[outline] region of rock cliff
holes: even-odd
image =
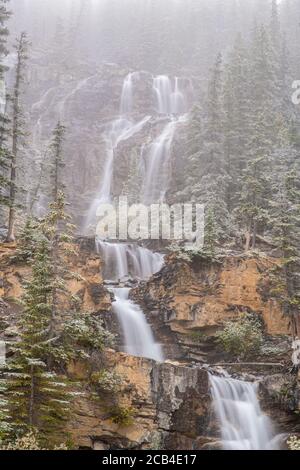
[[[268,270],[276,260],[267,257],[247,256],[230,256],[223,259],[222,263],[213,265],[196,260],[190,263],[177,259],[172,255],[167,258],[162,271],[140,286],[133,290],[132,294],[142,305],[158,339],[163,345],[167,360],[164,364],[152,360],[133,357],[111,349],[105,351],[105,359],[94,357],[92,362],[80,361],[70,363],[67,372],[69,378],[75,380],[79,394],[75,400],[73,413],[65,429],[76,448],[110,449],[207,449],[220,447],[218,427],[213,417],[208,371],[219,373],[215,365],[229,359],[215,347],[214,334],[229,319],[235,319],[241,311],[252,312],[260,317],[264,326],[265,339],[269,349],[268,355],[259,355],[253,358],[253,364],[236,363],[226,367],[233,377],[243,377],[247,380],[259,380],[262,406],[277,424],[277,432],[282,433],[299,432],[299,379],[288,370],[290,366],[287,335],[289,331],[288,322],[283,316],[280,305],[268,295]],[[102,317],[108,328],[121,335],[120,328],[111,311],[111,297],[101,278],[102,263],[91,240],[83,238],[79,240],[75,253],[69,260],[70,270],[78,272],[80,278],[68,280],[70,290],[79,300],[81,312],[92,312]],[[18,300],[22,294],[24,280],[30,276],[30,269],[25,265],[11,260],[16,248],[2,245],[0,249],[1,276],[0,285],[0,321],[1,339],[8,342],[18,338],[17,320],[20,314]],[[102,371],[103,359],[111,377],[117,377],[115,387],[110,391],[93,386],[93,377]]]

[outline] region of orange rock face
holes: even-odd
[[[78,299],[80,311],[95,312],[109,311],[111,307],[111,300],[109,294],[103,285],[103,281],[101,277],[101,261],[98,255],[87,251],[75,248],[75,253],[69,256],[67,262],[69,266],[70,274],[69,279],[66,280],[66,285],[70,293]],[[14,254],[14,249],[5,245],[1,245],[0,250],[0,264],[1,268],[0,275],[1,284],[0,285],[0,297],[5,301],[13,302],[19,300],[23,294],[24,281],[30,278],[31,272],[30,267],[24,264],[14,263],[9,262],[10,256]],[[61,303],[65,309],[71,307],[62,296]],[[75,277],[70,273],[76,273]]]
[[[195,329],[204,329],[213,331],[223,325],[226,321],[234,319],[243,311],[253,312],[262,316],[266,332],[271,335],[289,334],[289,321],[283,314],[280,304],[277,300],[270,297],[267,291],[268,279],[268,273],[274,264],[274,259],[265,258],[251,258],[232,256],[227,258],[219,265],[205,265],[200,261],[189,264],[185,262],[170,259],[162,274],[156,276],[148,283],[141,296],[153,303],[154,307],[164,312],[164,321],[173,332],[182,333]]]

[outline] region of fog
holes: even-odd
[[[25,29],[30,37],[34,48],[48,48],[57,33],[59,24],[67,35],[71,35],[72,54],[80,54],[94,61],[110,61],[119,63],[138,69],[144,68],[153,71],[177,71],[184,66],[199,71],[209,66],[218,51],[226,52],[238,32],[248,35],[255,22],[263,21],[268,17],[270,4],[269,0],[118,0],[11,0],[11,6],[15,16],[11,19],[13,35]]]

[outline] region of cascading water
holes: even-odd
[[[159,75],[153,79],[153,89],[156,97],[157,103],[157,112],[160,114],[172,114],[172,86],[171,81],[168,76],[163,75]]]
[[[210,379],[213,401],[216,415],[220,423],[223,446],[224,450],[276,450],[277,446],[276,439],[273,432],[272,422],[262,411],[257,396],[257,384],[236,380],[230,378],[218,377],[210,375]]]
[[[104,278],[113,281],[121,281],[129,278],[143,280],[150,278],[155,273],[161,269],[163,265],[163,255],[158,253],[154,253],[143,247],[136,245],[131,245],[123,243],[112,243],[96,239],[96,249],[102,255],[105,265]]]
[[[175,114],[184,114],[186,111],[187,106],[186,103],[184,95],[181,91],[180,89],[179,82],[179,78],[175,76],[175,87],[174,92],[171,97],[172,111]]]
[[[187,104],[184,95],[180,89],[179,82],[179,78],[175,77],[174,85],[169,77],[165,75],[160,75],[153,78],[153,88],[154,94],[156,98],[156,102],[157,112],[160,114],[166,114],[164,115],[173,114],[178,115],[186,113],[187,109]]]
[[[139,80],[139,72],[134,72],[128,74],[123,83],[122,93],[121,98],[121,102],[120,111],[121,115],[125,115],[131,113],[133,109],[133,83],[135,79]]]
[[[167,121],[161,133],[149,144],[143,144],[141,152],[143,163],[143,186],[141,190],[141,198],[144,203],[150,204],[157,201],[163,201],[169,184],[170,170],[171,146],[177,124],[185,119],[186,102],[183,94],[180,90],[178,77],[173,83],[167,76],[162,75],[153,79],[153,89],[155,93],[157,104],[157,113],[165,115]],[[86,228],[94,221],[97,208],[100,203],[106,203],[111,201],[111,194],[115,153],[120,143],[131,138],[142,130],[152,116],[146,116],[138,122],[133,121],[131,116],[134,106],[134,85],[141,75],[137,72],[127,74],[123,83],[120,104],[120,115],[106,126],[103,137],[106,144],[106,158],[98,194],[90,208],[86,223]],[[163,267],[163,256],[135,244],[121,243],[113,243],[108,240],[96,239],[96,249],[103,257],[105,266],[104,273],[104,279],[114,282],[125,282],[131,279],[138,280],[147,279]],[[129,290],[124,288],[113,289],[116,299],[113,306],[122,327],[125,343],[124,348],[130,354],[162,360],[162,352],[160,346],[155,343],[151,330],[141,309],[129,299]]]
[[[172,144],[176,128],[177,125],[186,121],[188,115],[183,115],[176,118],[172,118],[170,122],[167,123],[162,132],[150,146],[148,150],[143,152],[144,164],[144,179],[142,200],[145,204],[149,204],[163,201],[169,186],[169,182],[171,175],[171,152]]]
[[[65,116],[65,108],[68,101],[71,101],[74,96],[89,83],[89,81],[96,77],[98,75],[96,74],[78,81],[75,86],[71,90],[58,105],[58,111],[59,119],[64,122]]]
[[[168,181],[170,173],[169,162],[170,164],[170,151],[177,121],[173,120],[164,127],[163,131],[151,145],[149,151],[146,156],[144,164],[145,166],[145,172],[143,198],[143,202],[148,205],[152,203],[164,200],[165,195],[168,185]]]
[[[133,80],[139,77],[139,73],[129,73],[123,83],[120,107],[120,115],[108,125],[104,133],[107,151],[103,174],[98,195],[91,206],[86,223],[87,227],[95,217],[96,210],[100,203],[111,201],[111,193],[115,152],[120,142],[127,140],[142,130],[151,117],[147,116],[137,122],[133,122],[128,115],[133,111]],[[102,255],[104,262],[104,278],[109,281],[119,282],[134,279],[142,280],[147,279],[156,272],[160,270],[163,264],[163,256],[135,244],[121,243],[114,243],[96,238],[96,249]],[[161,347],[155,342],[151,329],[141,308],[129,299],[129,289],[125,288],[112,289],[115,296],[115,302],[113,302],[113,309],[117,316],[123,331],[125,351],[132,355],[146,357],[161,361],[163,357]]]
[[[127,353],[134,356],[150,358],[160,362],[164,359],[160,345],[155,342],[151,329],[140,307],[132,302],[129,298],[130,289],[126,288],[117,288],[113,290],[116,300],[113,304],[113,310],[117,315],[123,331],[125,343],[124,348]]]
[[[2,116],[5,112],[6,108],[6,87],[5,82],[6,81],[2,80],[0,82],[0,113]]]

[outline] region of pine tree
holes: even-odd
[[[255,27],[250,57],[250,73],[252,81],[249,109],[249,137],[246,152],[246,165],[240,180],[239,202],[236,210],[237,218],[245,234],[246,241],[245,250],[256,248],[257,234],[264,231],[268,220],[268,209],[271,192],[269,175],[270,163],[270,157],[274,149],[277,130],[274,129],[274,121],[276,89],[269,38],[265,28],[261,26],[260,28]]]
[[[199,105],[195,105],[192,110],[188,129],[187,140],[186,142],[183,156],[185,161],[184,170],[182,176],[179,180],[177,186],[178,187],[181,200],[193,201],[196,202],[198,190],[198,186],[201,176],[201,170],[199,162],[203,139],[202,130],[202,111]]]
[[[66,258],[67,254],[74,251],[70,245],[73,240],[72,234],[74,227],[70,222],[70,218],[65,211],[66,205],[65,196],[63,191],[64,187],[62,180],[61,170],[64,168],[63,155],[63,145],[65,130],[64,126],[59,122],[53,132],[53,139],[51,147],[52,151],[51,179],[52,199],[48,213],[41,223],[42,229],[50,244],[50,254],[53,272],[53,279],[51,295],[52,295],[51,332],[52,337],[55,337],[59,311],[59,295],[64,293],[68,294],[65,283],[66,277],[72,276],[66,265]]]
[[[208,256],[211,260],[215,259],[216,255],[217,237],[218,239],[215,220],[215,216],[212,209],[210,208],[209,208],[206,214],[205,219],[205,225],[204,244],[203,251],[207,257]]]
[[[5,109],[3,114],[1,112],[0,119],[0,207],[8,204],[7,193],[8,183],[7,172],[9,168],[9,154],[6,141],[8,120],[5,114]],[[4,77],[6,68],[3,64],[3,60],[8,53],[7,46],[7,38],[9,33],[6,24],[10,16],[10,13],[7,8],[7,4],[9,0],[1,0],[0,3],[0,81],[4,84],[3,88],[5,94],[5,79]]]
[[[26,222],[18,237],[18,242],[15,254],[11,259],[20,262],[31,263],[36,249],[36,245],[39,238],[39,225],[37,221],[31,218],[26,221]]]
[[[17,55],[17,60],[15,81],[12,99],[12,149],[10,159],[9,195],[9,206],[8,229],[6,240],[8,242],[14,241],[15,238],[14,233],[14,229],[16,216],[17,180],[18,176],[17,173],[19,161],[20,140],[23,135],[22,122],[22,112],[20,99],[21,97],[22,83],[24,80],[24,69],[27,58],[27,53],[29,44],[26,33],[23,32],[17,41],[15,47]]]
[[[219,54],[213,68],[211,78],[208,89],[208,97],[205,110],[206,114],[203,121],[203,145],[199,153],[199,164],[201,168],[201,173],[198,185],[197,197],[199,201],[206,204],[207,208],[212,210],[215,215],[217,233],[220,239],[226,239],[230,231],[230,219],[227,204],[226,197],[228,185],[228,175],[226,170],[224,150],[223,107],[223,90],[222,67],[222,58]]]
[[[299,167],[294,164],[294,168],[287,170],[280,182],[277,181],[276,190],[276,195],[272,203],[272,219],[274,240],[282,254],[282,262],[280,266],[276,267],[273,273],[274,281],[274,291],[279,297],[285,313],[290,319],[293,337],[300,337],[300,280],[299,276],[300,268],[300,248],[299,241],[300,219],[300,176]]]
[[[250,100],[249,91],[249,55],[245,44],[241,35],[239,34],[236,40],[232,51],[229,56],[225,69],[224,98],[224,142],[226,170],[229,178],[228,182],[227,201],[229,211],[232,211],[238,202],[238,194],[240,190],[239,181],[241,173],[245,168],[247,163],[247,154],[249,134],[249,104]]]

